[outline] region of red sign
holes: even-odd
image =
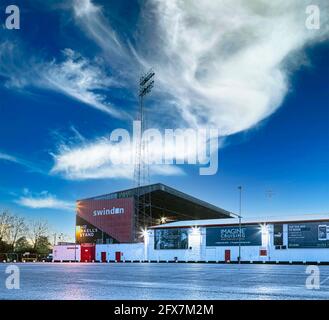
[[[126,198],[122,199],[102,200],[82,200],[77,203],[77,216],[82,218],[92,225],[115,239],[121,243],[128,243],[134,241],[133,236],[134,202],[133,198]]]

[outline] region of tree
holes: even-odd
[[[9,245],[5,242],[4,241],[0,241],[0,253],[7,253],[11,251],[10,249],[11,249],[10,245]]]
[[[26,252],[30,252],[32,251],[32,247],[30,243],[25,236],[18,238],[16,242],[15,248],[15,252],[17,253],[21,253],[22,254]]]
[[[47,236],[40,236],[37,243],[37,247],[35,248],[36,252],[36,253],[41,254],[49,254],[51,251],[51,244]]]
[[[0,242],[5,241],[8,236],[9,232],[12,222],[13,216],[6,210],[5,210],[0,213]]]
[[[11,246],[14,251],[15,247],[17,240],[25,234],[26,234],[28,228],[23,217],[13,216],[12,218],[11,225],[9,229],[8,236],[8,242]]]
[[[47,221],[39,220],[35,221],[32,221],[29,232],[29,237],[31,241],[33,250],[35,250],[36,251],[39,244],[39,241],[43,240],[43,238],[48,238],[48,230],[49,230]]]

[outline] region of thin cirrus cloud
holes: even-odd
[[[130,143],[124,144],[115,144],[106,138],[101,138],[94,141],[89,142],[85,140],[80,144],[76,146],[71,146],[64,143],[60,144],[58,152],[52,155],[55,163],[50,174],[58,174],[69,180],[102,179],[125,179],[132,180],[134,177],[134,152],[135,148]],[[149,167],[150,174],[155,175],[171,176],[184,175],[184,170],[178,166],[172,165],[151,164]],[[161,145],[153,149],[157,153],[154,157],[159,156],[162,151]]]
[[[123,86],[116,80],[107,74],[104,67],[101,62],[88,59],[82,56],[77,52],[68,48],[62,50],[62,59],[49,61],[45,61],[32,57],[27,58],[28,63],[25,63],[26,59],[21,53],[22,49],[18,43],[5,41],[0,46],[0,75],[6,78],[5,87],[15,89],[27,89],[30,87],[55,91],[65,95],[84,104],[108,114],[113,117],[120,119],[128,119],[129,117],[126,112],[115,107],[109,100],[110,94],[108,89],[113,89]]]
[[[139,31],[136,36],[136,46],[132,46],[127,39],[123,39],[114,31],[102,12],[102,8],[90,0],[73,0],[74,16],[79,25],[86,33],[102,50],[112,68],[124,65],[137,78],[140,69],[153,66],[157,75],[157,86],[156,95],[160,94],[164,101],[158,101],[175,115],[171,120],[176,124],[191,127],[211,127],[218,128],[221,136],[228,136],[254,127],[277,110],[282,103],[289,89],[289,74],[301,66],[303,50],[306,46],[326,40],[328,36],[328,12],[321,10],[322,27],[318,30],[308,30],[305,26],[307,1],[249,1],[227,0],[219,1],[207,0],[201,1],[157,0],[147,1],[140,14]],[[69,178],[87,178],[116,177],[127,178],[132,176],[132,170],[119,166],[109,165],[109,157],[113,147],[102,138],[89,144],[72,147],[62,145],[55,157],[55,164],[51,172],[60,173]],[[319,0],[319,8],[327,8],[326,2]],[[171,174],[180,174],[175,167]],[[166,175],[169,171],[165,168],[162,173]],[[129,151],[121,155],[126,157]]]
[[[20,162],[19,159],[15,157],[8,154],[2,153],[0,151],[0,160],[8,161],[11,162],[18,163]]]
[[[136,77],[141,67],[153,66],[157,74],[158,91],[167,96],[164,103],[167,108],[172,108],[181,115],[179,122],[192,126],[208,126],[219,128],[222,136],[226,136],[252,128],[279,108],[288,92],[290,72],[301,65],[300,55],[306,46],[328,39],[328,6],[325,0],[321,0],[317,2],[321,10],[321,28],[317,30],[309,30],[305,27],[306,11],[309,1],[303,0],[281,1],[269,2],[264,0],[254,1],[225,0],[221,1],[206,0],[202,1],[152,0],[145,2],[140,14],[139,32],[136,33],[136,45],[132,46],[127,39],[121,39],[106,20],[100,7],[90,0],[73,0],[73,8],[76,19],[81,27],[104,51],[109,61],[114,62],[112,66],[126,64],[129,69],[135,67]]]
[[[32,194],[27,190],[25,190],[23,196],[19,198],[16,202],[20,205],[26,207],[34,209],[47,209],[70,210],[74,210],[75,206],[74,202],[70,202],[61,200],[56,198],[55,196],[48,193],[48,192],[44,191],[38,194]]]
[[[63,52],[64,57],[64,61],[59,63],[55,62],[46,63],[42,68],[42,80],[38,83],[40,87],[48,87],[53,90],[58,91],[77,100],[108,114],[116,118],[124,118],[128,117],[122,110],[118,110],[115,106],[108,102],[108,88],[120,87],[120,85],[114,78],[110,78],[100,66],[98,63],[94,63],[80,55],[71,49],[66,48]],[[99,91],[103,93],[95,93]]]
[[[221,136],[227,136],[253,128],[276,111],[280,106],[291,88],[290,75],[304,63],[304,48],[328,40],[329,31],[329,13],[327,1],[319,0],[317,4],[321,10],[321,29],[309,30],[305,27],[307,0],[276,1],[204,0],[181,1],[177,0],[149,0],[142,4],[140,18],[133,45],[126,37],[114,30],[104,13],[103,8],[91,0],[71,0],[71,7],[76,24],[93,41],[103,50],[103,59],[101,63],[78,55],[79,49],[64,49],[64,60],[41,63],[39,80],[33,81],[29,70],[19,70],[12,60],[12,55],[2,54],[0,44],[0,73],[4,65],[13,66],[1,74],[12,74],[11,81],[18,86],[34,85],[60,92],[114,117],[127,117],[125,113],[112,105],[104,87],[126,86],[130,90],[133,86],[131,80],[138,78],[140,70],[154,67],[157,79],[154,95],[158,109],[166,110],[166,119],[153,114],[153,122],[163,127],[167,125],[181,127],[211,127],[218,128]],[[72,179],[111,177],[125,178],[131,175],[132,169],[109,165],[107,152],[112,148],[100,138],[88,143],[82,143],[73,147],[63,143],[53,156],[55,163],[51,172]],[[107,67],[120,78],[120,84],[105,73]]]
[[[317,30],[308,30],[305,26],[306,15],[305,11],[310,1],[251,1],[227,0],[219,1],[207,0],[201,1],[155,0],[153,10],[158,22],[157,32],[152,34],[150,43],[156,40],[157,45],[147,48],[148,52],[142,48],[137,49],[142,59],[156,66],[158,76],[164,88],[175,100],[175,105],[182,112],[182,117],[186,122],[197,126],[206,124],[220,129],[221,135],[229,135],[250,129],[269,116],[280,107],[289,89],[289,73],[300,66],[302,62],[300,55],[306,46],[328,39],[329,33],[329,14],[327,1],[317,1],[321,11],[321,28]],[[143,28],[151,31],[152,25],[145,21]],[[155,50],[160,47],[159,54],[155,55]]]
[[[26,160],[16,156],[6,153],[4,153],[0,151],[0,161],[2,161],[15,164],[26,168],[29,171],[38,173],[42,174],[46,174],[48,173],[38,167],[34,164]]]

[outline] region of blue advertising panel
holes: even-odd
[[[300,223],[288,224],[288,248],[329,248],[329,220],[324,222],[318,222]]]
[[[246,226],[241,226],[241,240],[240,237],[240,226],[216,227],[210,227],[206,228],[206,246],[239,246],[239,241],[242,246],[262,246],[262,238],[261,227],[258,225],[250,225]]]

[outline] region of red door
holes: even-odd
[[[107,262],[107,256],[106,252],[101,252],[101,262],[104,262],[102,263]]]
[[[121,252],[116,252],[115,255],[115,260],[118,262],[122,261],[121,260]]]
[[[93,244],[82,244],[81,247],[81,262],[90,262],[95,261],[95,245]]]
[[[231,258],[231,251],[229,250],[225,250],[225,262],[230,262]]]

